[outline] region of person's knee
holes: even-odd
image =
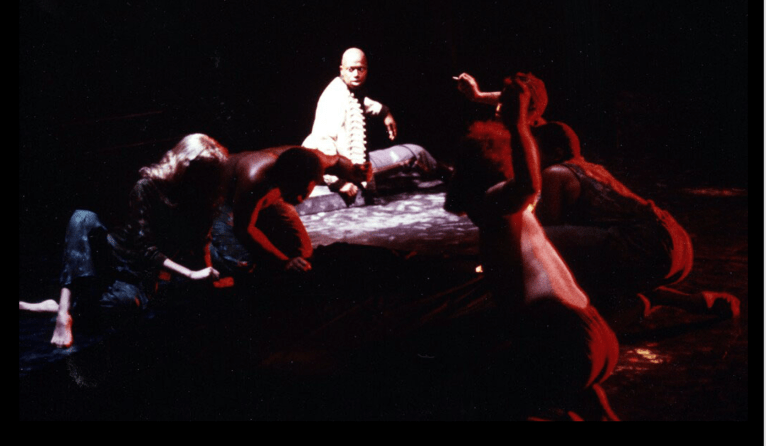
[[[70,228],[102,228],[103,226],[97,215],[94,212],[86,210],[76,210],[70,218],[69,225]]]
[[[422,169],[427,172],[435,172],[437,169],[439,164],[435,158],[424,148],[421,146],[413,144],[407,144],[406,146],[412,153],[415,159],[418,166]]]

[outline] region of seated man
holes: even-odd
[[[310,260],[313,251],[310,238],[294,207],[308,197],[325,172],[334,174],[352,183],[360,184],[372,176],[369,164],[354,165],[347,159],[338,155],[328,156],[318,151],[301,147],[282,146],[273,148],[230,155],[223,173],[223,182],[225,198],[221,213],[214,223],[211,233],[210,259],[223,276],[235,276],[245,273],[254,273],[263,277],[271,277],[282,271],[304,272],[311,270]]]
[[[331,82],[322,94],[318,102],[312,132],[303,142],[302,146],[317,149],[329,155],[342,155],[358,165],[370,161],[377,181],[388,175],[404,171],[416,171],[429,177],[445,179],[450,175],[450,169],[439,163],[422,147],[414,144],[403,144],[380,150],[367,151],[366,121],[368,116],[382,117],[387,130],[389,139],[393,141],[397,136],[397,125],[390,110],[384,105],[367,97],[364,87],[367,78],[368,68],[366,56],[360,49],[350,48],[344,52],[340,67],[340,75]],[[324,181],[332,190],[340,193],[347,202],[352,201],[360,189],[356,185],[331,175],[324,175]],[[374,182],[366,182],[361,185],[369,195],[374,195],[375,187]]]
[[[508,343],[504,364],[515,398],[529,402],[534,410],[546,407],[562,409],[573,419],[617,419],[607,403],[606,396],[599,383],[611,375],[617,362],[619,350],[615,335],[593,306],[545,235],[533,212],[533,204],[541,187],[540,158],[530,129],[528,112],[531,94],[523,76],[517,75],[502,93],[499,112],[507,131],[494,138],[486,138],[481,123],[474,124],[469,135],[471,145],[461,155],[446,198],[445,209],[456,214],[465,213],[479,227],[481,259],[492,299],[505,317]],[[515,149],[511,155],[511,141]]]
[[[739,299],[727,293],[706,291],[688,294],[666,287],[685,278],[692,268],[693,256],[691,240],[682,226],[667,212],[659,208],[651,201],[638,196],[613,177],[604,167],[586,162],[581,155],[578,137],[570,127],[560,122],[547,123],[542,117],[548,99],[543,82],[528,73],[529,84],[534,88],[529,123],[541,153],[542,177],[541,199],[537,207],[537,215],[549,239],[567,263],[596,306],[618,324],[630,322],[630,312],[625,311],[641,298],[647,311],[654,305],[669,305],[697,313],[712,313],[722,316],[739,316]],[[475,102],[497,105],[501,92],[482,92],[474,78],[464,72],[458,78],[458,89]]]

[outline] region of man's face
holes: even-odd
[[[352,90],[359,88],[365,83],[367,75],[367,62],[364,54],[354,53],[345,56],[340,67],[340,76],[344,83]]]

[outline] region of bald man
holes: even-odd
[[[421,146],[413,144],[400,144],[382,150],[368,151],[366,133],[367,117],[382,117],[390,140],[394,141],[397,137],[397,123],[388,107],[366,96],[364,87],[367,79],[368,67],[367,58],[363,51],[357,48],[350,48],[343,53],[339,76],[332,81],[323,92],[318,102],[312,132],[304,141],[302,146],[317,149],[328,155],[342,155],[356,164],[362,164],[368,161],[372,164],[375,180],[380,181],[383,177],[399,172],[417,172],[424,176],[434,178],[449,176],[450,169],[438,162]],[[339,179],[331,175],[324,175],[324,182],[332,191],[339,192],[346,199],[353,199],[360,189],[356,184]],[[372,194],[374,190],[374,183],[365,183],[361,186]]]

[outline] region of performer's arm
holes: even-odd
[[[340,155],[327,155],[321,152],[317,152],[326,173],[336,176],[345,181],[358,184],[365,181],[371,181],[373,174],[371,164],[368,162],[361,164],[355,164],[345,157]]]
[[[382,116],[384,117],[383,121],[387,131],[390,140],[394,140],[396,138],[398,131],[396,122],[389,108],[381,103],[367,97],[364,97],[364,113],[373,116]]]
[[[530,97],[530,93],[525,84],[518,79],[514,79],[514,85],[506,88],[503,98],[506,102],[502,105],[503,120],[511,135],[511,141],[518,142],[519,150],[514,151],[512,158],[514,174],[514,179],[497,184],[487,191],[485,198],[492,207],[498,211],[505,214],[515,213],[523,209],[533,202],[540,191],[542,183],[541,179],[539,154],[536,142],[532,134],[527,121],[527,113]]]
[[[468,99],[474,102],[492,105],[497,105],[500,99],[501,93],[500,91],[492,92],[484,92],[480,90],[478,83],[472,76],[466,73],[461,74],[453,79],[458,81],[457,87]]]
[[[244,178],[240,177],[235,185],[235,190],[233,206],[233,229],[236,237],[248,251],[264,253],[274,259],[275,263],[282,264],[284,268],[289,270],[306,271],[311,269],[309,262],[301,258],[289,258],[271,242],[268,238],[256,225],[259,214],[269,193],[277,195],[278,191],[266,190],[262,184],[262,179],[258,172],[250,172],[250,176],[245,174]]]

